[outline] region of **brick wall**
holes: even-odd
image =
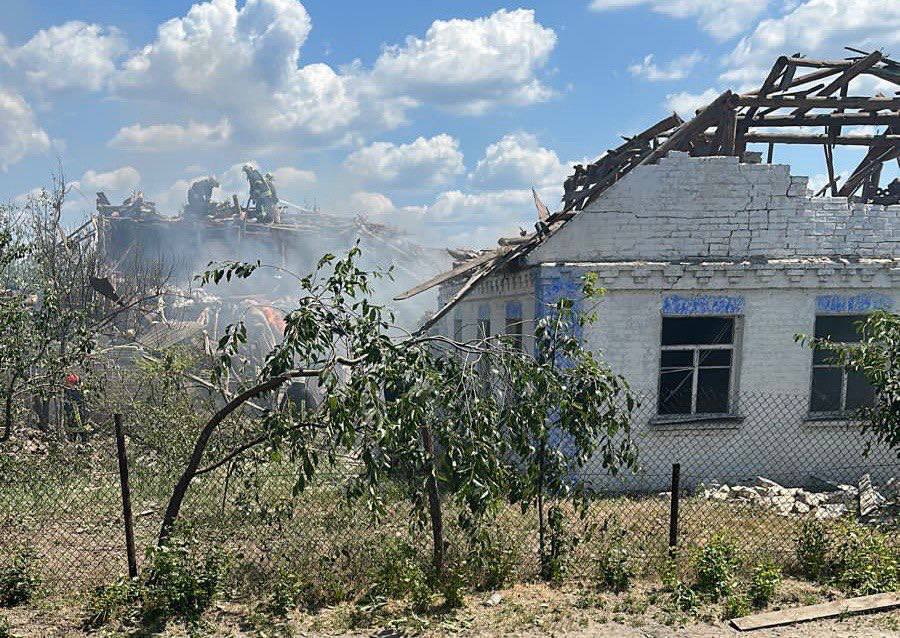
[[[848,203],[846,198],[808,197],[806,177],[792,177],[787,165],[739,164],[736,157],[691,157],[681,152],[672,152],[658,164],[636,168],[528,257],[529,264],[550,261],[578,261],[701,258],[739,259],[753,257],[836,256],[891,257],[900,255],[900,206],[882,206]]]

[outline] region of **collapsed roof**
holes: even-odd
[[[847,47],[854,55],[842,60],[815,60],[798,55],[778,57],[759,90],[743,94],[725,91],[687,122],[674,113],[612,149],[588,166],[575,166],[574,173],[564,181],[563,210],[550,215],[535,196],[540,218],[534,232],[518,238],[500,238],[498,248],[466,255],[455,267],[395,297],[401,301],[446,282],[455,281],[462,283],[453,296],[419,330],[423,333],[435,324],[482,279],[525,256],[601,195],[608,188],[639,165],[656,163],[670,151],[687,151],[693,156],[735,155],[746,161],[761,161],[760,154],[747,153],[747,143],[768,143],[767,161],[771,163],[775,144],[823,145],[828,182],[817,194],[854,198],[867,203],[886,205],[900,203],[900,181],[896,180],[883,187],[880,182],[883,164],[895,160],[900,164],[900,95],[850,95],[849,86],[856,77],[871,76],[900,86],[900,64],[876,50],[870,53]],[[841,176],[834,174],[833,147],[845,145],[866,146],[869,151],[841,185]],[[843,135],[844,126],[885,126],[877,135]],[[822,127],[822,134],[809,133],[810,127]]]

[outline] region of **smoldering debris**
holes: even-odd
[[[261,262],[277,268],[259,272],[248,282],[232,282],[226,290],[216,292],[229,300],[242,302],[252,297],[263,307],[272,306],[274,301],[297,293],[296,282],[287,272],[302,274],[310,272],[324,253],[343,254],[358,241],[362,250],[361,264],[366,269],[392,270],[392,278],[379,281],[378,300],[385,301],[398,291],[449,266],[452,260],[445,250],[421,246],[397,227],[374,221],[363,215],[347,216],[296,206],[278,197],[274,176],[247,165],[243,169],[249,185],[243,199],[234,193],[222,201],[214,201],[213,194],[219,183],[213,176],[197,180],[186,191],[186,204],[173,215],[163,215],[137,192],[120,205],[111,205],[103,193],[98,193],[97,212],[93,221],[112,269],[127,268],[138,253],[141,260],[165,263],[172,273],[172,285],[183,291],[189,290],[195,275],[205,270],[210,262],[233,261]],[[413,327],[434,300],[426,299],[422,303],[401,308],[400,322]]]

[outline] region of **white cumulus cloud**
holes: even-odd
[[[699,26],[716,40],[724,41],[750,29],[755,22],[755,18],[761,14],[767,7],[769,0],[592,0],[589,6],[594,11],[614,10],[642,5],[646,5],[658,13],[678,18],[695,18]]]
[[[50,140],[48,135],[38,124],[31,108],[22,96],[11,90],[0,87],[0,170],[5,171],[12,164],[16,163],[28,154],[47,151],[50,147]]]
[[[350,198],[350,207],[356,212],[367,214],[380,214],[393,212],[396,208],[390,198],[383,194],[376,192],[359,191],[352,194]]]
[[[344,165],[349,175],[365,183],[412,188],[445,184],[464,171],[463,156],[457,140],[448,134],[440,134],[429,138],[420,137],[408,144],[397,144],[386,142],[376,142],[355,151],[346,158]]]
[[[191,148],[206,148],[224,145],[230,138],[232,131],[231,123],[224,118],[215,124],[210,124],[190,121],[187,125],[173,124],[158,124],[145,126],[139,123],[121,128],[107,144],[112,147],[124,150],[151,152],[175,151]]]
[[[720,78],[729,85],[742,91],[758,88],[776,58],[780,55],[790,55],[796,52],[815,58],[832,58],[850,55],[843,47],[852,46],[865,50],[882,49],[888,53],[900,43],[900,4],[895,0],[809,0],[798,4],[782,16],[761,21],[752,33],[741,39],[730,54],[723,61],[727,68]]]
[[[498,141],[487,146],[484,155],[479,161],[469,177],[472,182],[482,187],[495,188],[520,188],[534,186],[556,185],[559,189],[568,171],[568,167],[561,162],[556,152],[540,146],[536,137],[531,133],[519,132],[506,135]]]
[[[687,119],[693,118],[697,110],[705,106],[717,98],[721,92],[713,88],[708,88],[701,93],[681,92],[666,95],[665,105],[668,110],[678,113],[682,118]]]
[[[40,30],[22,46],[0,50],[0,59],[4,59],[14,69],[22,73],[31,85],[44,90],[82,89],[95,91],[103,89],[116,70],[116,61],[126,50],[126,41],[117,29],[78,21],[71,21]]]
[[[680,55],[672,59],[667,65],[657,65],[654,54],[648,54],[638,63],[629,66],[628,71],[633,75],[652,81],[670,81],[684,79],[704,56],[696,51],[691,53]]]
[[[93,170],[86,171],[78,182],[82,191],[97,191],[128,192],[134,189],[140,184],[141,178],[139,171],[131,166],[124,166],[104,173]]]
[[[534,11],[523,9],[511,11],[501,9],[490,15],[472,20],[458,19],[434,21],[423,38],[408,36],[404,44],[387,47],[375,63],[371,76],[381,93],[406,96],[417,101],[440,105],[463,113],[479,114],[502,104],[528,104],[548,99],[553,92],[539,80],[538,73],[545,65],[557,41],[555,32],[536,21]]]

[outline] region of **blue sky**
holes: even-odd
[[[844,44],[891,53],[900,42],[900,3],[895,0],[561,0],[510,4],[498,2],[329,2],[317,0],[107,1],[5,0],[0,42],[0,200],[14,200],[45,182],[59,157],[68,178],[77,182],[67,213],[73,217],[92,208],[95,190],[104,189],[115,202],[140,188],[167,213],[176,213],[191,180],[211,173],[221,181],[220,199],[245,190],[237,166],[249,160],[274,173],[282,197],[298,204],[313,203],[333,212],[362,212],[399,224],[430,244],[486,245],[532,220],[531,185],[554,209],[572,163],[590,159],[674,109],[685,115],[726,88],[746,90],[756,86],[777,55],[801,52],[812,57],[842,57]],[[775,156],[820,183],[824,173],[818,152],[792,149]],[[838,172],[850,170],[861,154],[853,149],[837,158]]]

